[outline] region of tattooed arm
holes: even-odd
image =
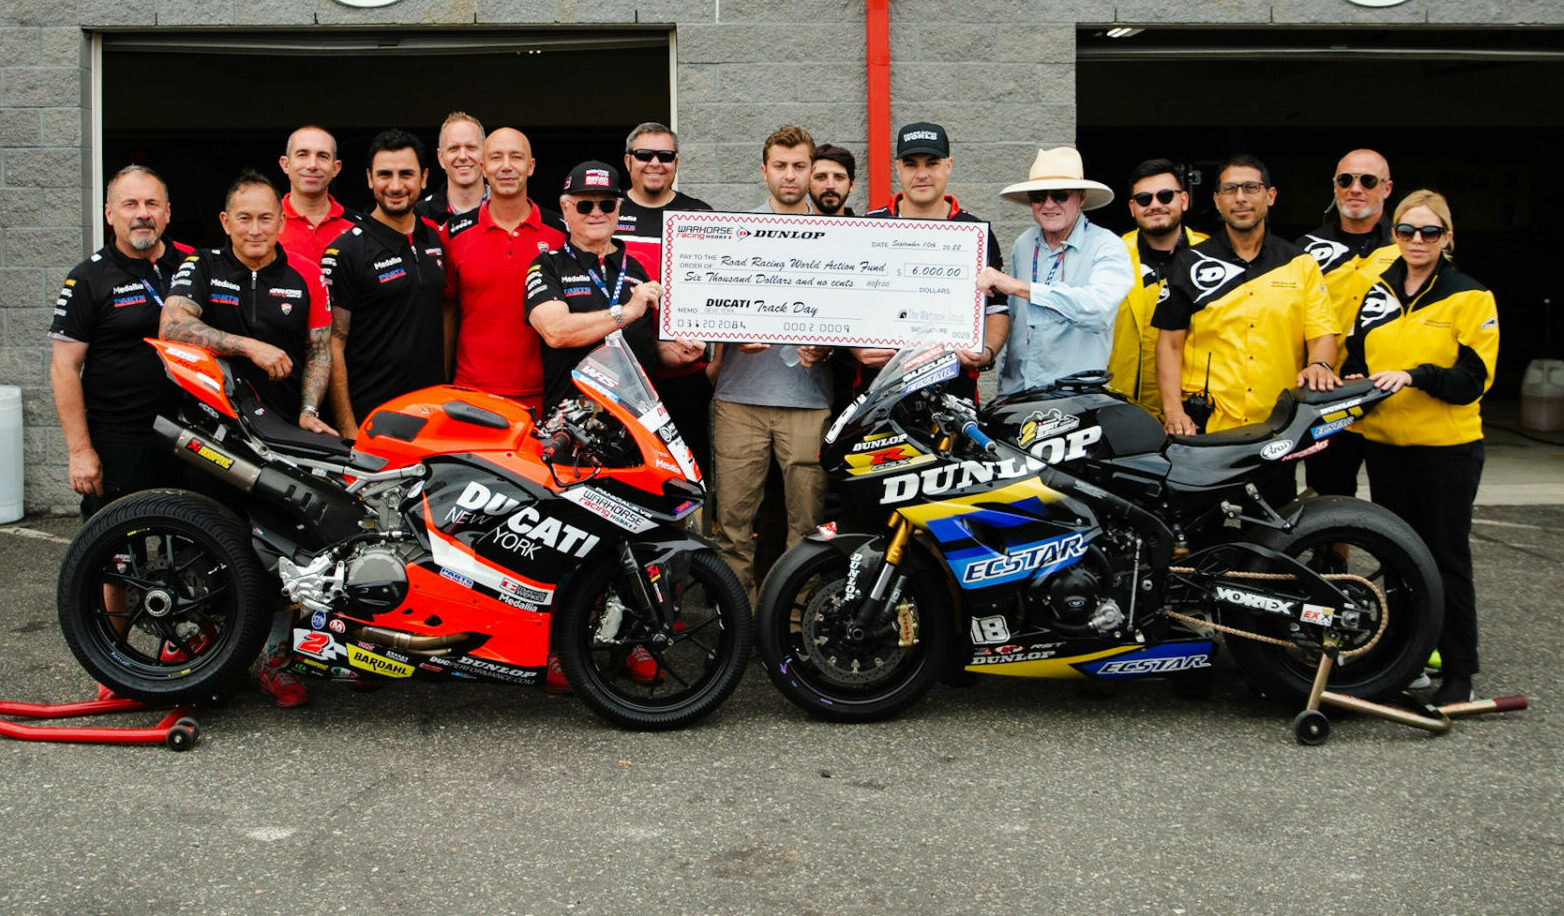
[[[330,376],[330,398],[338,426],[346,432],[347,437],[353,437],[357,422],[351,403],[345,358],[345,349],[350,329],[351,311],[345,308],[333,308],[330,342],[332,364]]]
[[[320,419],[316,411],[326,394],[332,371],[331,327],[325,326],[309,330],[307,352],[302,381],[302,407],[298,422],[299,426],[306,430],[336,435],[337,431]]]
[[[199,346],[221,355],[246,357],[266,372],[270,381],[279,381],[292,373],[292,361],[281,349],[252,338],[228,333],[213,328],[200,320],[201,306],[193,300],[172,294],[165,303],[161,313],[159,335],[162,339]]]

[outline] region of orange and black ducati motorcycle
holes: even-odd
[[[640,729],[675,729],[700,719],[724,701],[742,677],[752,639],[750,608],[743,588],[709,543],[682,526],[705,496],[700,471],[634,356],[616,332],[572,371],[582,396],[566,402],[539,427],[518,402],[459,387],[437,386],[398,397],[367,415],[354,442],[307,432],[265,410],[224,361],[195,346],[150,340],[185,396],[177,417],[158,417],[154,433],[182,459],[212,476],[207,496],[188,490],[155,490],[123,497],[96,515],[72,541],[59,579],[59,615],[65,638],[81,665],[115,694],[157,704],[194,702],[220,695],[251,666],[280,607],[296,605],[291,662],[297,671],[340,679],[454,678],[541,685],[552,648],[576,696],[613,724]],[[651,654],[654,669],[626,663],[637,647]]]

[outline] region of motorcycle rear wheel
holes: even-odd
[[[1390,619],[1383,634],[1373,649],[1335,664],[1326,688],[1366,700],[1386,700],[1399,694],[1420,671],[1436,645],[1443,621],[1442,584],[1432,557],[1417,534],[1404,521],[1379,505],[1344,497],[1318,497],[1306,501],[1304,515],[1292,533],[1267,529],[1251,537],[1254,542],[1289,555],[1322,572],[1348,572],[1373,581],[1385,593]],[[1225,641],[1241,674],[1263,694],[1283,701],[1300,701],[1308,698],[1321,653],[1230,636]],[[1228,623],[1279,638],[1288,638],[1287,628],[1273,618],[1237,612],[1226,613]],[[1383,611],[1371,591],[1348,581],[1345,587],[1357,601]],[[1377,613],[1369,632],[1341,646],[1344,652],[1365,644],[1378,626]],[[1348,546],[1344,566],[1335,545]],[[1296,508],[1296,503],[1280,511],[1284,518]]]
[[[651,639],[635,640],[633,613],[625,603],[627,592],[618,585],[622,572],[615,563],[600,563],[579,570],[579,578],[557,614],[555,644],[560,664],[575,695],[600,716],[621,727],[638,730],[666,730],[684,727],[708,715],[732,693],[743,677],[753,640],[750,608],[743,587],[727,565],[710,549],[692,554],[686,581],[671,585],[679,590],[679,614],[664,646]],[[635,647],[645,648],[658,663],[652,683],[635,682],[627,669],[626,658]]]
[[[181,490],[152,490],[125,496],[101,510],[74,536],[63,562],[57,586],[57,610],[64,639],[79,662],[97,681],[117,695],[158,706],[216,699],[247,671],[266,638],[273,603],[267,597],[276,592],[250,547],[247,528],[234,514],[210,498]]]
[[[918,701],[944,672],[952,641],[951,615],[934,582],[923,576],[909,576],[899,601],[911,615],[918,635],[915,645],[901,648],[894,637],[853,642],[843,640],[841,627],[857,604],[843,601],[850,559],[832,545],[806,540],[788,550],[766,578],[757,602],[757,649],[772,681],[788,699],[815,717],[836,722],[866,722],[890,718]]]

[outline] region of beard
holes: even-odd
[[[142,252],[152,250],[159,244],[160,240],[156,225],[150,221],[142,220],[136,220],[127,228],[128,243],[135,251]],[[138,230],[148,230],[150,234],[144,233],[138,233]]]
[[[810,196],[818,212],[823,215],[834,215],[840,212],[845,202],[844,198],[832,192],[828,192],[820,197]]]
[[[402,217],[413,211],[416,201],[416,195],[409,195],[401,206],[391,204],[387,199],[377,199],[377,205],[382,212],[391,217]]]

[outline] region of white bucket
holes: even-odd
[[[1540,432],[1551,432],[1564,431],[1564,360],[1552,359],[1538,359],[1530,362],[1525,373],[1522,388],[1521,411],[1521,424],[1524,429]]]
[[[22,391],[17,386],[0,386],[0,524],[22,519],[24,512],[23,467],[24,461]]]

